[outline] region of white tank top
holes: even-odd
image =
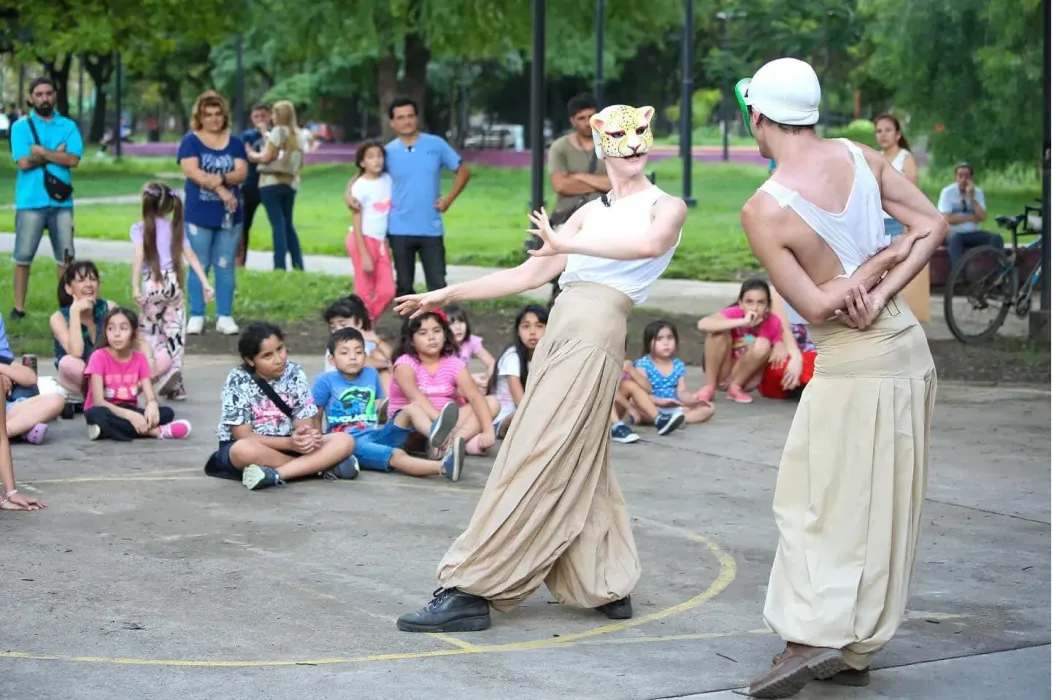
[[[566,267],[560,278],[560,286],[577,281],[593,282],[614,288],[629,296],[637,305],[646,301],[651,286],[665,271],[681,239],[681,231],[675,245],[659,257],[633,260],[620,260],[576,254],[568,254]],[[601,236],[606,232],[617,230],[644,233],[652,224],[652,208],[657,199],[665,194],[660,188],[653,186],[646,189],[613,201],[609,207],[603,205],[598,200],[590,205],[582,226],[581,235],[594,234]]]
[[[904,165],[908,156],[911,155],[909,151],[905,149],[901,149],[894,159],[891,162],[892,167],[901,174],[904,173]],[[893,219],[893,217],[885,211],[881,210],[885,219]]]
[[[844,276],[848,277],[854,273],[860,265],[889,245],[890,239],[885,232],[884,224],[881,214],[881,196],[879,186],[860,149],[847,139],[837,139],[846,145],[854,159],[854,174],[852,186],[846,206],[841,213],[830,213],[816,206],[795,192],[772,180],[766,181],[759,189],[775,199],[782,208],[789,207],[828,244],[840,261],[844,269]],[[794,323],[807,323],[804,319],[787,304],[790,320]]]

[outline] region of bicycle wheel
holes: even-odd
[[[953,267],[949,274],[944,295],[944,309],[945,319],[952,334],[962,343],[971,344],[983,343],[993,336],[1003,324],[1014,301],[1018,287],[1018,271],[1014,264],[1001,249],[990,246],[981,246],[969,249]]]

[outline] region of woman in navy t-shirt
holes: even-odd
[[[235,287],[235,260],[243,219],[243,208],[238,185],[245,180],[248,170],[247,158],[243,142],[230,132],[230,114],[225,100],[214,91],[206,91],[195,100],[190,130],[181,141],[177,158],[186,179],[184,226],[191,246],[207,273],[214,268],[217,318],[216,330],[222,334],[235,335],[240,331],[231,314]],[[204,330],[205,302],[200,280],[191,275],[187,281],[190,305],[190,316],[187,326],[187,334],[199,334]]]

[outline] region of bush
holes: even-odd
[[[859,143],[879,149],[875,136],[875,126],[873,122],[865,119],[861,119],[851,122],[848,126],[834,129],[828,129],[826,132],[826,138],[846,138]]]

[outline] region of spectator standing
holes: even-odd
[[[13,123],[10,137],[12,156],[17,166],[15,194],[14,298],[11,320],[19,320],[25,316],[25,305],[31,266],[45,228],[47,227],[59,278],[63,275],[66,258],[74,258],[73,193],[71,169],[77,167],[83,154],[83,142],[76,123],[55,111],[56,90],[50,79],[42,77],[31,81],[29,94],[33,108],[29,115]]]
[[[556,205],[550,220],[557,234],[574,212],[584,205],[610,191],[611,185],[604,162],[597,157],[592,137],[592,128],[589,120],[598,110],[598,103],[591,94],[583,93],[572,98],[567,105],[571,130],[553,142],[548,150],[548,169],[551,186],[557,195]],[[558,294],[558,279],[552,281],[552,302]]]
[[[259,187],[259,172],[251,156],[260,154],[265,146],[265,141],[270,128],[271,112],[267,103],[255,104],[250,112],[251,128],[244,131],[240,137],[245,146],[248,159],[248,174],[241,188],[244,210],[244,221],[236,258],[236,265],[244,268],[250,241],[250,233],[255,213],[261,202]]]
[[[231,314],[235,288],[235,260],[243,218],[238,186],[248,176],[247,157],[242,141],[230,133],[230,112],[226,101],[215,91],[206,91],[197,98],[192,111],[191,128],[180,144],[177,159],[186,178],[184,217],[187,237],[206,274],[215,268],[216,330],[225,335],[236,335],[240,331]],[[200,280],[194,276],[186,280],[191,309],[186,331],[190,335],[203,333],[205,319],[205,300]]]
[[[392,179],[392,204],[388,224],[388,239],[396,274],[396,297],[413,293],[416,258],[419,253],[428,290],[436,290],[446,286],[446,265],[442,214],[446,212],[470,180],[470,171],[456,152],[444,139],[436,135],[419,132],[418,106],[411,98],[401,97],[392,101],[388,110],[391,125],[397,136],[384,147],[386,168]],[[444,197],[441,193],[441,173],[444,168],[455,172],[454,184]],[[348,195],[348,204],[354,209],[360,209],[360,203]]]

